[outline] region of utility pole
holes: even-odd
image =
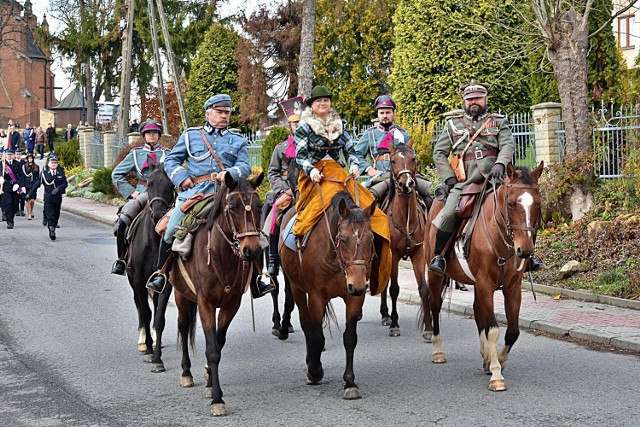
[[[166,100],[162,76],[162,69],[160,61],[160,55],[157,37],[157,31],[155,21],[155,15],[154,0],[148,0],[148,8],[152,37],[152,45],[154,54],[154,58],[159,97],[162,114],[162,119],[164,127],[164,133],[168,135],[169,129],[168,116],[166,104]]]
[[[175,86],[177,100],[180,112],[183,129],[187,130],[188,124],[188,120],[184,103],[180,81],[180,77],[177,72],[175,58],[172,47],[169,31],[163,7],[162,0],[157,0],[157,6],[165,43],[167,57],[169,64],[171,74],[173,74]]]
[[[120,110],[118,124],[118,135],[121,139],[125,138],[128,132],[129,126],[130,94],[130,89],[132,61],[132,42],[134,14],[134,0],[126,0],[126,18],[124,18],[124,28],[121,24],[122,36],[122,68],[120,90]]]

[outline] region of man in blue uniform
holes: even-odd
[[[4,150],[4,158],[2,164],[3,170],[2,174],[3,178],[2,188],[3,192],[2,197],[2,207],[3,217],[5,217],[7,222],[7,229],[14,229],[14,218],[19,207],[19,195],[25,192],[24,183],[24,176],[22,172],[22,168],[20,163],[14,159],[14,150],[10,148]]]
[[[128,227],[136,216],[140,213],[148,201],[147,188],[147,182],[149,171],[149,161],[156,163],[163,162],[168,149],[159,145],[159,140],[163,130],[162,125],[153,120],[149,120],[143,123],[140,130],[145,142],[144,146],[132,149],[127,155],[114,169],[112,173],[112,182],[127,202],[120,211],[114,230],[117,240],[117,247],[118,259],[113,263],[111,274],[125,275],[126,265],[124,258],[127,246],[125,239]],[[127,180],[127,176],[133,171],[138,181],[135,189]]]
[[[160,246],[159,257],[157,266],[158,270],[150,278],[146,288],[163,293],[167,280],[167,275],[171,268],[171,262],[166,263],[170,256],[175,231],[185,214],[180,209],[181,205],[197,192],[207,195],[217,192],[224,181],[226,174],[230,174],[236,179],[249,176],[251,172],[246,139],[228,129],[232,108],[231,97],[226,94],[217,94],[208,99],[204,105],[206,121],[204,126],[188,128],[180,137],[176,145],[166,157],[164,163],[166,172],[172,181],[180,190],[176,203]],[[257,283],[258,289],[262,296],[276,288],[274,285]]]

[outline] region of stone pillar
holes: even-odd
[[[542,159],[545,163],[545,166],[561,162],[560,142],[558,135],[559,121],[561,117],[561,104],[557,103],[549,102],[535,105],[531,107],[533,115],[535,133],[536,153],[536,161],[537,165]]]
[[[90,158],[91,150],[91,141],[93,137],[94,129],[92,126],[80,128],[78,132],[78,137],[80,152],[83,158],[83,162],[85,169],[90,169],[91,165],[91,156]]]
[[[51,123],[55,128],[55,122],[56,114],[54,111],[47,109],[40,109],[40,125],[46,132],[47,126],[48,128],[48,123]]]
[[[115,140],[116,136],[116,132],[112,130],[104,131],[103,138],[103,145],[104,153],[103,166],[107,168],[112,167],[113,163],[113,147]]]
[[[142,135],[138,132],[131,132],[127,134],[128,142],[129,146],[130,145],[136,142],[141,136]]]

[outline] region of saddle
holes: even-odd
[[[473,183],[463,187],[460,198],[455,210],[455,215],[463,220],[455,234],[454,241],[461,240],[463,249],[464,259],[468,258],[470,247],[471,238],[474,230],[476,221],[479,215],[481,207],[485,199],[494,189],[488,180],[483,183]]]

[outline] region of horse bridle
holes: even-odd
[[[340,239],[342,235],[340,231],[342,220],[339,220],[337,229],[338,231],[334,241],[334,245],[340,267],[342,271],[345,276],[347,275],[346,271],[348,267],[353,266],[371,266],[372,261],[375,254],[375,250],[371,250],[371,257],[366,261],[363,254],[361,259],[355,259],[358,255],[358,248],[361,246],[364,233],[359,233],[359,229],[358,231],[357,228],[354,234],[356,236],[356,240],[354,252],[354,259],[350,261],[345,260],[340,250]]]
[[[168,201],[163,198],[159,196],[157,196],[148,201],[149,211],[150,212],[152,221],[153,221],[154,214],[153,205],[156,202],[160,202],[164,205],[165,209],[165,214],[169,209],[170,207],[173,203],[175,199],[175,192],[172,192],[172,197],[170,201]]]
[[[402,195],[408,195],[412,192],[406,193],[404,192],[399,184],[399,180],[402,175],[407,174],[412,181],[415,181],[415,173],[408,169],[404,169],[400,171],[396,174],[393,170],[393,168],[391,165],[391,173],[394,183],[394,185],[398,193]],[[395,156],[399,154],[399,150],[395,149],[391,154],[389,158],[391,164],[391,159]]]
[[[254,190],[249,192],[249,203],[246,203],[244,197],[244,193],[237,191],[229,192],[226,196],[226,205],[224,209],[224,215],[227,225],[231,231],[232,236],[230,240],[217,222],[215,227],[219,230],[223,237],[231,247],[235,254],[239,257],[241,256],[240,249],[240,239],[253,236],[260,236],[261,234],[256,225],[253,216],[251,215],[252,211],[251,203],[254,196],[258,197],[258,192]],[[229,198],[232,196],[239,196],[244,208],[243,211],[244,226],[245,232],[238,234],[235,223],[231,217],[229,210]],[[247,220],[247,215],[251,216],[251,224],[253,227],[253,231],[245,231],[249,229],[249,223]]]

